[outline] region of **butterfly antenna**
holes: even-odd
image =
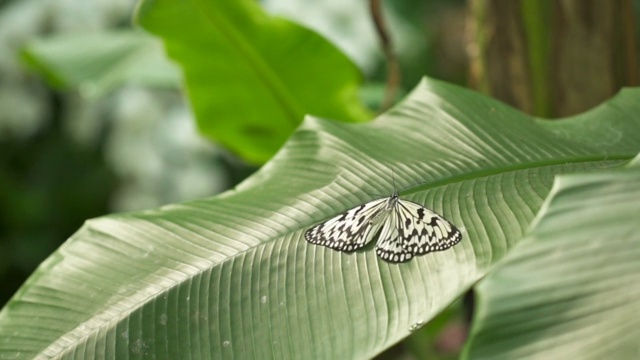
[[[394,192],[399,194],[403,191],[414,186],[415,185],[410,185],[405,187],[401,189],[397,189],[395,181],[395,172],[391,166],[392,175],[392,179]]]
[[[392,174],[392,179],[394,192],[398,192],[397,191],[395,180],[395,171],[394,173],[393,168],[391,168]]]

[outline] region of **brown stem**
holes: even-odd
[[[626,85],[630,86],[637,86],[638,82],[638,75],[636,67],[637,65],[635,40],[636,40],[634,28],[635,20],[633,11],[624,11],[627,10],[633,9],[633,3],[629,0],[624,0],[622,8],[622,17],[624,37],[623,38],[627,41],[624,45],[626,56],[626,68],[627,76],[621,81],[626,82]]]
[[[382,14],[380,0],[370,0],[370,10],[376,30],[380,40],[384,54],[387,60],[387,84],[382,105],[380,110],[383,111],[391,107],[395,101],[400,83],[401,75],[398,60],[392,48],[392,42],[386,27]]]

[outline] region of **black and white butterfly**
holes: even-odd
[[[380,233],[376,247],[376,252],[383,260],[394,263],[400,263],[408,261],[417,255],[423,255],[430,252],[448,249],[458,243],[462,238],[460,231],[452,224],[441,216],[430,210],[414,202],[399,199],[399,194],[395,191],[390,197],[374,200],[360,205],[309,229],[305,234],[305,239],[312,244],[322,245],[339,251],[352,252],[363,247],[373,239],[376,234]]]

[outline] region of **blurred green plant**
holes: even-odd
[[[640,150],[640,123],[634,114],[640,111],[640,90],[626,90],[603,106],[581,116],[554,122],[535,119],[476,93],[432,80],[426,80],[401,104],[369,124],[356,126],[309,118],[274,159],[238,187],[215,198],[168,206],[158,210],[109,216],[91,220],[46,261],[0,313],[0,356],[29,356],[134,357],[257,358],[360,358],[374,356],[427,323],[481,278],[491,274],[496,263],[517,244],[542,205],[556,174],[585,171],[606,171],[633,158]],[[418,184],[401,195],[439,211],[464,231],[464,241],[448,251],[429,254],[401,266],[380,261],[370,249],[349,255],[305,243],[302,234],[311,225],[370,199],[366,193],[389,193],[393,190],[391,168],[395,173],[398,188]],[[588,255],[601,263],[604,253],[595,251]],[[562,263],[562,252],[554,255]]]
[[[91,98],[101,98],[117,87],[126,84],[136,84],[148,86],[177,88],[181,80],[180,70],[165,56],[161,42],[155,38],[140,30],[118,30],[95,32],[65,34],[35,39],[29,42],[23,51],[23,57],[27,65],[47,79],[51,86],[62,89],[78,89],[82,95]]]
[[[307,114],[349,122],[363,122],[373,116],[358,99],[358,90],[362,77],[356,66],[341,52],[321,36],[288,20],[267,15],[254,1],[194,1],[179,3],[168,1],[141,2],[137,19],[144,27],[162,37],[169,55],[179,64],[184,75],[190,102],[202,134],[220,143],[250,162],[263,163],[275,153]],[[138,30],[62,36],[56,38],[33,41],[25,50],[25,60],[58,87],[76,87],[89,96],[101,96],[124,81],[157,86],[177,86],[179,77],[175,69],[159,51],[158,42]]]
[[[345,55],[318,34],[287,20],[267,15],[253,0],[229,1],[218,0],[210,1],[193,0],[179,3],[168,0],[142,1],[137,17],[142,26],[163,38],[169,56],[182,65],[191,104],[201,132],[206,136],[216,140],[251,162],[263,163],[275,153],[307,114],[343,121],[363,121],[371,119],[371,115],[358,100],[357,92],[361,79],[360,72]]]

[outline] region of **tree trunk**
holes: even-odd
[[[487,0],[469,0],[469,20],[470,85],[475,88],[531,114],[547,117],[562,117],[582,112],[603,102],[624,86],[632,86],[637,84],[633,6],[631,0],[613,1],[587,0],[523,0],[509,1]]]

